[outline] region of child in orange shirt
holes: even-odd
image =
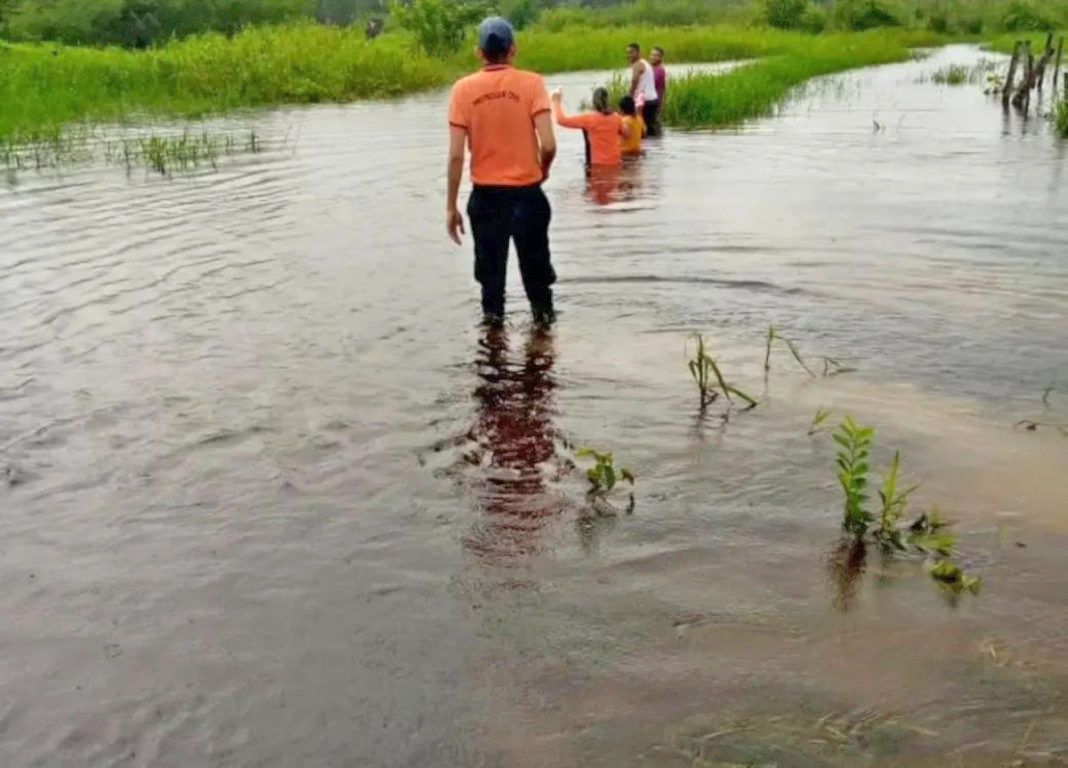
[[[630,134],[621,139],[621,152],[625,157],[641,154],[642,138],[645,132],[645,125],[643,119],[638,113],[634,99],[630,95],[626,95],[621,98],[619,106],[622,114],[623,125]]]
[[[612,167],[621,165],[622,158],[621,139],[630,139],[630,129],[626,127],[622,116],[611,110],[608,104],[608,91],[604,88],[597,88],[593,94],[593,105],[595,111],[573,116],[565,115],[562,106],[562,94],[559,89],[552,93],[553,112],[558,124],[563,127],[582,129],[586,143],[586,167]]]

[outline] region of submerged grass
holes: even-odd
[[[133,120],[152,114],[194,118],[244,107],[390,97],[444,85],[475,66],[470,44],[446,59],[427,56],[404,34],[389,34],[368,42],[361,30],[296,23],[246,29],[230,37],[219,34],[198,35],[149,50],[97,49],[41,44],[0,45],[0,140],[15,142],[38,140],[68,130],[71,124]],[[710,27],[622,27],[524,31],[519,38],[519,65],[545,73],[621,66],[626,43],[637,38],[667,47],[673,61],[705,62],[769,57],[723,76],[695,76],[675,81],[665,114],[666,123],[688,127],[720,125],[766,114],[793,87],[814,76],[853,67],[904,59],[910,46],[935,43],[942,39],[929,33],[887,30],[814,36],[797,32],[723,25]]]
[[[209,166],[217,168],[219,159],[240,154],[256,154],[264,149],[263,139],[253,130],[240,134],[185,129],[180,133],[159,134],[153,133],[129,137],[109,138],[83,128],[77,131],[54,134],[19,144],[0,141],[0,165],[12,170],[51,168],[82,161],[101,160],[109,164],[125,166],[128,171],[139,165],[162,175]]]
[[[1053,112],[1053,118],[1054,126],[1058,134],[1064,138],[1068,138],[1068,96],[1064,96],[1056,105]]]

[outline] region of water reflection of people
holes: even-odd
[[[587,176],[586,183],[587,196],[595,205],[604,206],[614,203],[630,201],[637,197],[641,187],[641,164],[636,159],[627,158],[621,167],[591,169]]]
[[[511,360],[507,328],[488,328],[480,340],[476,362],[479,380],[474,393],[477,404],[477,421],[470,434],[478,446],[477,452],[482,474],[478,490],[480,517],[475,529],[465,542],[468,550],[497,563],[506,563],[514,557],[529,555],[539,549],[542,529],[563,509],[563,501],[553,498],[547,487],[546,472],[551,471],[556,458],[553,394],[556,386],[553,373],[554,353],[550,332],[534,329],[527,340],[521,360]]]

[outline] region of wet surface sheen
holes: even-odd
[[[975,50],[955,47],[919,61],[819,81],[779,116],[734,131],[671,133],[617,179],[585,184],[580,135],[564,131],[550,194],[561,321],[551,336],[531,332],[513,266],[509,327],[480,334],[468,246],[454,250],[443,237],[444,94],[386,103],[280,111],[253,118],[269,140],[267,153],[170,179],[100,167],[18,176],[0,189],[0,764],[7,766],[943,766],[1064,765],[1068,757],[1068,593],[1065,589],[1068,442],[1052,430],[1013,430],[1016,420],[1066,421],[1068,394],[1041,392],[1054,379],[1068,385],[1068,149],[1040,122],[1005,117],[973,87],[949,88],[916,81],[940,65],[975,61]],[[898,447],[919,508],[936,503],[961,532],[961,562],[985,580],[981,597],[947,601],[914,561],[887,562],[870,552],[858,579],[835,569],[839,504],[830,440],[805,434],[819,405],[877,426],[877,465]],[[607,449],[639,475],[633,515],[591,519],[565,441]],[[702,330],[731,380],[763,397],[755,412],[699,419],[683,353],[687,333]],[[810,356],[847,357],[858,373],[810,381],[781,350],[763,388],[763,333],[772,321]],[[548,77],[575,102],[603,76]]]

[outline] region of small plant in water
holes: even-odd
[[[948,528],[948,524],[943,521],[935,509],[924,513],[908,527],[907,540],[909,545],[923,552],[946,556],[950,555],[956,543],[956,537]]]
[[[955,64],[936,71],[931,77],[932,81],[938,84],[953,85],[961,85],[967,83],[969,79],[970,73],[968,68],[962,65]]]
[[[595,464],[586,470],[586,475],[590,485],[588,496],[595,503],[594,507],[596,511],[606,514],[615,514],[616,510],[607,500],[607,496],[613,491],[619,481],[626,481],[632,488],[636,480],[634,474],[626,467],[615,468],[612,452],[602,452],[589,448],[578,448],[574,451],[576,458],[592,458]],[[628,511],[633,510],[634,500],[632,493],[629,502]]]
[[[810,436],[814,435],[821,430],[823,423],[828,419],[832,412],[830,410],[822,408],[818,408],[814,416],[807,434]]]
[[[699,390],[700,406],[702,411],[722,394],[729,402],[733,402],[732,394],[747,402],[747,410],[757,406],[757,401],[753,398],[733,385],[727,383],[714,358],[709,355],[702,334],[694,334],[697,346],[694,358],[688,361],[688,368]]]
[[[765,362],[764,366],[766,375],[770,372],[772,347],[774,341],[779,340],[785,344],[800,367],[804,369],[813,379],[815,375],[805,362],[799,352],[795,344],[789,339],[778,333],[773,325],[769,325],[766,341],[766,349]]]
[[[900,458],[899,452],[895,452],[889,469],[883,479],[883,484],[879,491],[881,507],[879,520],[880,524],[874,535],[876,539],[885,551],[905,551],[906,548],[902,540],[903,533],[899,528],[899,522],[907,505],[908,496],[915,490],[916,485],[904,490],[898,490]]]
[[[917,486],[900,489],[900,453],[895,453],[878,493],[880,505],[877,522],[874,514],[867,509],[869,460],[875,429],[857,424],[851,417],[846,416],[833,438],[839,446],[836,459],[838,479],[845,497],[843,521],[843,530],[852,536],[856,545],[862,545],[867,535],[879,545],[884,554],[905,553],[911,550],[933,559],[927,571],[941,585],[957,593],[963,591],[978,592],[979,579],[963,572],[950,558],[957,539],[935,510],[924,513],[909,525],[902,527],[909,498]]]
[[[851,417],[847,415],[832,439],[841,446],[837,455],[838,479],[845,496],[843,530],[859,538],[864,536],[873,519],[872,514],[866,509],[869,460],[869,451],[874,433],[873,429],[856,424]]]
[[[980,586],[980,581],[978,577],[967,574],[956,564],[946,559],[941,559],[928,566],[928,572],[932,578],[951,591],[958,594],[965,591],[977,594]]]

